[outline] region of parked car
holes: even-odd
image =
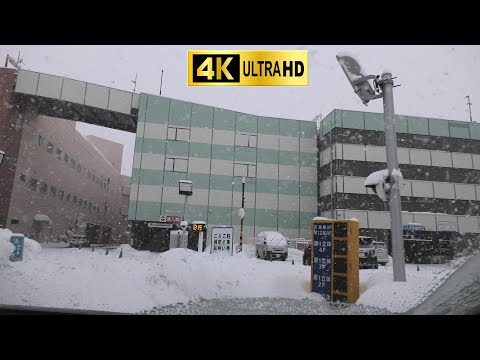
[[[378,269],[378,263],[376,254],[376,250],[373,244],[373,238],[366,236],[359,236],[359,269],[368,268],[373,268]]]
[[[308,244],[305,249],[303,255],[303,264],[308,266],[311,265],[311,244]]]
[[[90,243],[85,235],[73,235],[71,239],[69,241],[69,247],[89,247],[90,245]]]
[[[258,234],[256,238],[256,254],[257,258],[269,260],[271,255],[272,260],[275,259],[280,259],[284,262],[288,256],[288,239],[280,233],[273,231],[265,231]]]
[[[375,241],[372,242],[374,247],[375,247],[375,253],[377,258],[377,262],[381,265],[386,266],[389,261],[388,251],[385,242],[375,240]]]

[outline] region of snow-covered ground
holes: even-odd
[[[9,242],[11,231],[0,229],[0,304],[109,311],[131,313],[139,313],[170,305],[203,303],[209,300],[276,298],[280,299],[303,300],[310,308],[315,307],[330,309],[330,304],[319,295],[310,291],[310,267],[302,265],[302,251],[290,249],[287,261],[266,261],[255,258],[253,247],[245,245],[245,251],[237,255],[201,253],[185,249],[175,249],[162,253],[135,250],[128,245],[109,250],[109,254],[105,255],[105,249],[89,249],[42,247],[36,241],[25,239],[24,261],[10,262],[8,258],[14,247]],[[459,258],[448,264],[420,265],[419,272],[414,264],[406,264],[407,282],[394,282],[391,258],[389,265],[375,270],[360,270],[360,297],[356,303],[357,309],[353,313],[372,307],[395,313],[405,312],[418,304],[464,262],[467,258]],[[118,257],[121,250],[123,257]],[[289,300],[284,300],[286,307]]]

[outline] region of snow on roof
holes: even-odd
[[[313,221],[320,220],[333,220],[325,217],[315,217],[311,220]]]
[[[37,221],[42,221],[51,222],[51,220],[47,215],[41,214],[37,214],[34,216],[34,220]]]

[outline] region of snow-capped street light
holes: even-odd
[[[395,173],[399,172],[398,167],[397,142],[394,118],[393,81],[392,74],[388,72],[383,73],[381,77],[373,75],[365,75],[362,71],[360,64],[353,57],[337,55],[336,58],[350,83],[354,91],[359,97],[363,104],[367,106],[369,101],[378,98],[383,98],[386,154],[387,159],[388,175],[383,180],[388,179],[388,201],[390,209],[391,223],[392,252],[394,281],[406,281],[404,249],[401,206],[400,187],[400,177]],[[373,88],[368,80],[373,80]],[[375,184],[368,183],[367,188]],[[381,194],[385,197],[385,193]]]

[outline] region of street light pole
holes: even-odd
[[[397,144],[394,115],[393,86],[393,78],[391,73],[385,72],[379,80],[379,76],[371,75],[364,75],[361,67],[357,60],[350,56],[346,55],[337,55],[337,59],[340,65],[351,85],[354,91],[359,97],[364,105],[368,105],[369,101],[383,97],[384,113],[385,139],[388,172],[389,176],[389,201],[391,221],[391,227],[392,249],[394,281],[406,281],[405,270],[405,264],[402,222],[400,187],[400,181],[401,175],[398,169]],[[373,80],[375,89],[370,85],[369,80]],[[365,187],[371,187],[373,184],[366,184]]]
[[[382,87],[384,111],[385,141],[386,149],[387,165],[391,186],[389,196],[389,201],[391,221],[392,252],[394,281],[406,281],[404,250],[402,225],[401,202],[399,179],[393,176],[392,171],[398,168],[397,142],[394,115],[393,86],[392,73],[383,73],[379,85]]]
[[[5,152],[1,151],[0,152],[0,166],[2,165],[5,154]]]
[[[240,253],[243,249],[243,228],[244,216],[241,217],[240,230]],[[244,209],[244,204],[245,198],[244,194],[245,186],[245,176],[243,176],[242,179],[242,201],[241,208]]]

